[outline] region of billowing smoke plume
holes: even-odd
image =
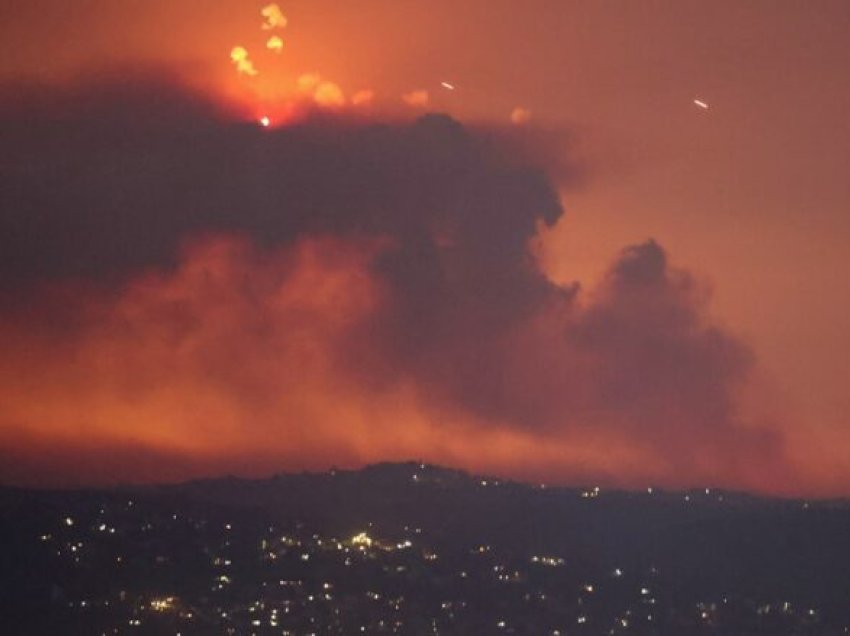
[[[68,115],[60,93],[35,115],[3,107],[0,186],[0,280],[11,302],[1,324],[0,338],[17,344],[2,371],[7,381],[0,398],[0,423],[7,430],[38,432],[36,419],[65,432],[90,421],[115,444],[130,444],[136,436],[163,453],[225,454],[229,443],[247,457],[252,448],[277,449],[282,462],[309,455],[317,464],[414,454],[530,475],[538,469],[557,479],[604,474],[625,484],[642,478],[679,484],[700,480],[766,487],[785,468],[780,437],[740,417],[736,394],[747,378],[753,356],[739,340],[706,322],[701,289],[687,274],[670,267],[664,250],[653,241],[624,249],[600,288],[588,293],[554,284],[541,272],[528,247],[542,225],[554,225],[564,210],[547,174],[497,134],[471,131],[445,115],[426,115],[412,124],[356,124],[324,118],[272,131],[218,120],[188,95],[180,108],[157,109],[155,86],[134,91],[104,92],[100,103]],[[216,444],[197,449],[199,436]]]

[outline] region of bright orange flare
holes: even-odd
[[[288,21],[282,12],[279,6],[275,3],[270,3],[262,8],[260,12],[264,19],[262,26],[262,30],[269,30],[286,27]]]
[[[239,73],[251,76],[256,76],[258,72],[249,58],[247,50],[241,46],[234,46],[231,51],[230,56]]]
[[[297,78],[296,83],[297,89],[301,92],[312,92],[321,81],[321,76],[317,73],[304,73]]]
[[[283,46],[283,40],[278,36],[272,36],[267,40],[266,44],[266,48],[278,54],[282,52]]]
[[[528,109],[521,107],[517,107],[511,112],[510,119],[513,124],[520,125],[525,124],[529,122],[531,118],[531,113]]]
[[[343,91],[336,83],[328,81],[322,81],[316,88],[313,97],[316,104],[325,107],[337,107],[345,104],[345,99]]]

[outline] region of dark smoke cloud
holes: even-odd
[[[525,242],[534,232],[537,219],[552,224],[562,212],[556,194],[540,170],[511,166],[504,155],[493,157],[494,144],[472,136],[447,116],[429,115],[410,126],[367,125],[318,118],[272,132],[252,123],[231,123],[217,116],[210,105],[174,85],[143,82],[140,87],[132,83],[86,85],[67,94],[60,91],[8,89],[0,110],[2,224],[0,272],[6,279],[76,275],[101,276],[171,261],[180,237],[202,230],[239,230],[266,244],[285,242],[305,233],[383,233],[424,254],[439,232],[462,244],[479,276],[523,257]],[[482,221],[487,223],[487,239],[478,235]]]
[[[705,290],[687,273],[670,268],[664,251],[654,240],[624,249],[592,302],[567,333],[570,347],[596,361],[587,367],[594,373],[592,400],[615,413],[620,426],[647,445],[665,450],[664,456],[681,468],[704,457],[720,457],[730,470],[743,458],[777,454],[780,450],[780,437],[761,429],[742,426],[737,410],[737,389],[745,383],[754,363],[752,352],[739,340],[705,320]]]
[[[372,264],[374,276],[387,288],[388,299],[339,350],[339,363],[366,384],[379,385],[410,378],[428,399],[462,407],[500,426],[520,427],[552,436],[577,430],[617,435],[677,469],[704,463],[706,472],[781,465],[781,438],[740,421],[735,397],[752,367],[752,354],[738,339],[705,321],[702,294],[690,276],[670,268],[664,250],[652,241],[623,250],[600,289],[584,299],[576,287],[556,286],[541,273],[528,250],[540,224],[553,225],[563,213],[558,195],[545,171],[497,134],[469,130],[445,115],[428,115],[411,124],[381,124],[315,118],[277,131],[225,119],[206,103],[173,87],[129,82],[69,93],[44,91],[2,101],[0,129],[0,281],[7,290],[25,289],[37,282],[69,278],[118,281],[144,268],[173,266],[181,241],[204,232],[234,232],[250,236],[257,245],[272,248],[308,236],[385,237],[389,244]],[[577,181],[583,176],[577,167],[558,176]]]

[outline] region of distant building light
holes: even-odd
[[[361,532],[352,537],[351,542],[354,545],[367,547],[371,547],[373,543],[373,539],[365,532]]]

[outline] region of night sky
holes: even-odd
[[[579,2],[294,0],[277,5],[231,0],[89,0],[78,2],[6,0],[0,8],[0,360],[0,481],[59,486],[164,481],[228,473],[247,475],[411,459],[549,483],[598,483],[629,488],[719,486],[768,494],[850,495],[850,284],[850,179],[850,5],[843,1]]]

